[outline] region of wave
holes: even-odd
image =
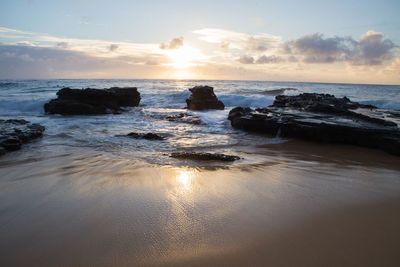
[[[143,106],[151,107],[166,108],[182,108],[187,105],[186,104],[186,99],[192,94],[188,91],[181,91],[183,92],[178,92],[162,94],[152,93],[141,93],[141,100],[140,105]]]
[[[261,94],[266,95],[272,96],[283,95],[296,95],[300,93],[301,93],[301,91],[295,88],[281,88],[279,89],[275,89],[263,91],[262,90]]]
[[[39,115],[44,113],[44,109],[43,107],[46,102],[48,102],[47,98],[46,100],[0,100],[0,115],[16,115],[20,114],[33,115]]]
[[[22,94],[20,95],[14,94],[0,97],[0,115],[42,115],[44,112],[43,105],[52,98],[54,98],[54,92],[44,92],[36,96],[31,96],[28,94]],[[260,95],[248,95],[246,96],[234,94],[225,94],[217,95],[218,99],[222,101],[228,109],[238,106],[255,108],[268,106],[272,104],[276,95],[283,94],[281,93],[288,94],[299,93],[299,90],[292,88],[283,88],[265,91]],[[141,106],[148,108],[163,109],[183,109],[186,105],[186,100],[190,95],[190,91],[182,91],[180,92],[166,93],[162,94],[146,93],[142,94]],[[395,100],[367,100],[365,101],[359,101],[360,103],[373,105],[385,109],[396,109],[400,110],[400,102]]]
[[[247,107],[264,107],[268,106],[272,104],[274,99],[273,97],[261,96],[263,97],[255,96],[251,96],[229,95],[221,95],[217,97],[220,100],[224,103],[226,107],[234,107],[238,106]]]
[[[400,110],[400,102],[393,101],[389,100],[370,100],[368,101],[360,101],[361,105],[362,104],[372,105],[382,109],[389,109]]]
[[[141,94],[141,105],[148,107],[165,108],[182,108],[186,106],[186,99],[189,98],[191,93],[188,91],[183,91],[181,92],[177,92],[164,94],[160,94],[146,93]],[[222,101],[225,105],[227,107],[245,106],[248,107],[264,107],[272,104],[274,97],[272,96],[247,96],[232,94],[221,95],[217,94],[218,99]]]
[[[20,83],[18,82],[0,82],[0,87],[1,89],[5,89],[19,87]]]

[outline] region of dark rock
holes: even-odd
[[[128,137],[138,139],[155,140],[162,140],[166,139],[164,137],[154,133],[140,133],[132,132],[126,135],[126,137]],[[124,135],[120,136],[120,135],[117,137],[124,137]]]
[[[328,94],[305,93],[295,96],[290,96],[280,95],[276,96],[272,107],[288,107],[297,108],[304,111],[314,112],[318,112],[334,114],[345,114],[349,112],[349,110],[360,108],[377,108],[371,105],[365,105],[355,102],[350,101],[347,97],[340,98],[336,98],[335,96]]]
[[[192,92],[192,94],[187,100],[186,98],[187,107],[188,109],[193,110],[201,110],[214,109],[221,110],[225,108],[224,104],[220,101],[219,101],[214,93],[213,88],[214,87],[206,86],[197,86],[190,89],[188,90]]]
[[[121,107],[128,106],[138,106],[140,102],[140,94],[135,87],[123,88],[113,87],[109,89],[93,89],[89,88],[85,89],[76,89],[64,88],[58,91],[57,94],[58,98],[52,100],[44,105],[45,112],[51,114],[74,115],[91,115],[113,113],[121,113]]]
[[[176,153],[171,153],[170,157],[181,159],[197,160],[212,161],[216,160],[221,161],[233,161],[238,160],[241,158],[237,156],[213,153],[207,153],[187,152],[174,152]]]
[[[278,96],[272,105],[267,108],[261,108],[254,110],[247,108],[238,107],[231,110],[228,118],[234,128],[264,133],[275,136],[278,134],[282,137],[294,137],[316,141],[336,143],[350,144],[381,149],[393,154],[400,155],[400,131],[396,123],[382,119],[374,115],[377,110],[375,107],[361,104],[351,101],[347,98],[336,98],[332,95],[316,94],[302,94],[298,96]],[[381,116],[382,111],[378,112]]]
[[[22,144],[39,137],[42,137],[45,127],[38,124],[32,124],[25,120],[18,120],[12,119],[14,120],[0,120],[0,155],[4,154],[8,151],[12,151],[20,149]]]
[[[179,113],[181,114],[167,116],[167,120],[172,121],[186,123],[197,125],[201,124],[202,123],[200,119],[196,116],[194,116],[190,114],[184,113]]]

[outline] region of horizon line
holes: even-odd
[[[334,82],[312,81],[282,81],[262,80],[258,80],[236,79],[182,79],[160,78],[0,78],[0,80],[18,80],[22,81],[37,80],[154,80],[177,81],[228,81],[241,82],[239,81],[248,82],[261,82],[284,83],[302,83],[325,84],[333,84],[356,85],[370,85],[379,86],[377,85],[384,86],[400,86],[400,84],[389,84],[381,83],[383,84],[373,83],[358,83]]]

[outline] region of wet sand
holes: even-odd
[[[33,143],[0,159],[0,266],[7,266],[396,266],[400,265],[400,179],[400,159],[379,151],[343,146],[324,145],[301,142],[289,142],[283,144],[241,149],[241,157],[256,155],[257,161],[244,161],[229,165],[188,167],[172,165],[161,166],[143,162],[137,159],[122,158],[102,151],[58,145],[48,147]]]
[[[394,199],[379,203],[350,206],[327,210],[296,223],[289,227],[280,229],[275,232],[262,234],[254,240],[233,251],[216,255],[209,255],[183,261],[175,262],[169,266],[396,266],[400,266],[399,244],[400,232],[399,228],[400,222],[400,199]]]

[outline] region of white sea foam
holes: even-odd
[[[18,100],[12,99],[14,100],[0,100],[0,115],[40,115],[44,114],[44,110],[43,105],[49,100],[42,100],[44,99],[38,100],[34,99],[28,100]]]

